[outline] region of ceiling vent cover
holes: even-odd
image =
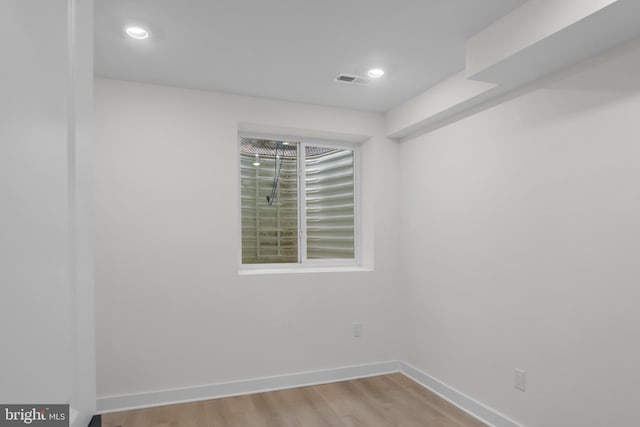
[[[347,74],[338,74],[333,81],[345,84],[360,85],[365,85],[369,83],[369,79],[359,76]]]

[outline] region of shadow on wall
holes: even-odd
[[[640,91],[640,83],[636,77],[636,70],[640,70],[640,38],[611,50],[606,53],[582,62],[577,65],[533,83],[513,90],[508,93],[441,122],[434,128],[411,135],[403,141],[411,140],[466,118],[471,118],[481,112],[527,95],[534,95],[538,92],[542,93],[554,92],[558,94],[558,102],[551,108],[545,102],[544,115],[537,109],[535,114],[524,114],[505,118],[505,126],[517,127],[522,130],[537,126],[542,122],[549,122],[572,115],[579,115],[587,111],[632,97]],[[565,96],[568,92],[572,92],[572,96]]]
[[[602,106],[612,104],[637,95],[640,91],[640,81],[635,70],[640,70],[640,39],[617,48],[559,74],[555,75],[520,92],[516,96],[539,91],[557,93],[558,102],[554,104],[552,108],[544,108],[544,114],[536,113],[535,123],[526,123],[533,125],[546,120],[550,121],[567,117],[571,115],[579,115]],[[570,92],[572,96],[565,96]]]

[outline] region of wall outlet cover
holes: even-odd
[[[526,372],[523,370],[515,368],[514,373],[515,373],[514,380],[514,387],[518,390],[525,392],[526,390]]]
[[[363,325],[359,322],[354,322],[352,326],[353,330],[353,337],[355,337],[357,338],[362,336]]]

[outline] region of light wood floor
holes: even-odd
[[[392,374],[363,379],[249,395],[109,414],[103,416],[103,427],[288,427],[351,427],[355,426],[372,427],[415,426],[438,427],[482,427],[486,426],[401,374]]]

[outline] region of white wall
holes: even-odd
[[[630,70],[640,69],[640,41],[526,90],[496,106],[397,146],[384,138],[380,115],[251,98],[98,79],[96,101],[98,136],[97,194],[98,366],[100,397],[206,384],[400,358],[529,427],[580,426],[634,426],[637,383],[640,378],[635,362],[640,358],[638,290],[640,243],[640,121],[640,78]],[[371,272],[238,276],[237,131],[240,123],[374,136],[363,148],[365,225]],[[526,369],[529,387],[525,394],[513,389],[513,368]],[[362,320],[366,330],[362,339],[351,338],[351,322]]]
[[[73,231],[74,245],[72,250],[74,262],[72,266],[73,274],[72,293],[73,309],[72,328],[75,332],[74,349],[74,384],[72,400],[72,407],[79,412],[75,425],[84,427],[88,422],[88,418],[96,413],[95,298],[95,140],[93,90],[93,1],[75,0],[70,3],[73,7],[73,79],[70,125],[73,129],[69,136],[73,141],[71,180],[70,190],[74,196],[72,202],[74,211],[73,222]]]
[[[2,198],[0,242],[2,297],[0,301],[0,312],[3,335],[0,369],[0,401],[17,403],[50,401],[64,403],[71,399],[71,365],[70,302],[68,277],[67,142],[67,48],[66,1],[58,0],[42,5],[16,0],[3,5],[0,20],[2,51],[8,56],[3,59],[2,100],[0,135],[0,185]],[[25,35],[22,43],[16,44],[13,34],[21,32],[26,26],[41,29]]]
[[[95,98],[98,142],[97,167],[97,330],[98,393],[99,397],[188,386],[398,359],[401,339],[396,327],[398,295],[397,159],[399,147],[383,137],[383,117],[379,115],[252,98],[98,79]],[[372,136],[363,147],[363,198],[366,258],[375,271],[357,272],[238,276],[239,246],[238,161],[237,131],[240,122],[305,130]],[[356,320],[364,323],[364,337],[352,339],[351,323]]]
[[[2,343],[0,347],[0,403],[69,403],[80,414],[75,419],[78,425],[86,425],[95,408],[95,375],[93,345],[93,281],[91,237],[92,232],[91,201],[93,174],[91,159],[91,85],[85,85],[92,80],[92,9],[90,3],[81,5],[63,0],[53,0],[45,2],[10,0],[0,7],[0,50],[3,54],[0,106],[0,259],[0,323],[2,327]],[[78,43],[73,53],[75,79],[70,76],[69,41],[77,36]],[[69,20],[69,6],[75,9],[74,19]],[[69,103],[71,93],[78,101]],[[75,35],[70,38],[70,25]]]
[[[513,99],[401,145],[402,225],[403,266],[407,307],[406,321],[411,325],[407,357],[409,363],[530,427],[598,426],[625,427],[637,424],[640,347],[640,287],[640,120],[640,75],[640,43],[635,43],[556,79],[544,82]],[[525,394],[513,389],[513,368],[527,370],[528,388]]]

